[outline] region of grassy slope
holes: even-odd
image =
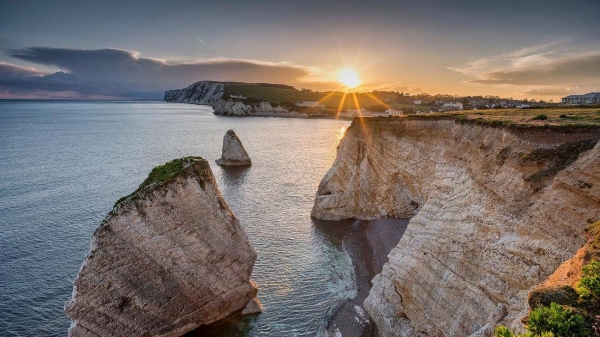
[[[451,114],[457,116],[463,116],[470,119],[482,119],[490,121],[502,121],[508,123],[520,124],[563,125],[600,125],[600,106],[586,107],[578,107],[559,106],[555,107],[531,109],[503,109],[481,110],[468,110],[452,113]],[[548,116],[548,120],[536,120],[534,117],[542,114]]]
[[[292,102],[293,103],[304,100],[311,101],[319,101],[329,109],[338,109],[343,96],[343,92],[306,92],[294,89],[282,87],[265,86],[258,84],[234,83],[227,83],[226,90],[226,94],[242,95],[251,98],[267,101],[275,105]],[[357,103],[359,107],[369,107],[378,105],[382,105],[386,108],[406,108],[411,107],[415,110],[427,110],[431,108],[430,106],[414,105],[395,104],[391,106],[366,93],[356,93],[356,103],[352,94],[346,95],[342,109],[343,110],[355,108]]]

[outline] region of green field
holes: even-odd
[[[529,109],[502,109],[480,110],[467,110],[451,113],[451,115],[460,116],[470,119],[478,119],[484,121],[501,121],[510,124],[529,124],[552,125],[600,125],[600,106],[579,107],[559,106],[554,107]]]
[[[278,86],[266,84],[230,83],[226,83],[225,90],[225,95],[240,95],[248,97],[248,102],[266,101],[274,105],[284,105],[288,107],[293,107],[295,102],[306,100],[307,101],[318,101],[328,109],[339,109],[343,99],[342,110],[353,109],[357,107],[364,108],[371,108],[372,111],[379,110],[383,111],[390,108],[399,109],[405,109],[411,107],[415,110],[430,110],[430,106],[398,104],[388,104],[378,99],[369,93],[345,94],[341,92],[311,92],[298,90],[288,86]]]

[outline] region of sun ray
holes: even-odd
[[[374,95],[372,93],[368,92],[366,94],[371,98],[381,105],[382,105],[387,109],[392,109],[392,107],[388,104],[382,101]]]
[[[339,117],[339,115],[343,108],[347,93],[345,92],[344,92],[341,99],[336,115],[336,119],[340,118]]]

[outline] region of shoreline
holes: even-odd
[[[338,239],[346,253],[350,256],[354,270],[357,295],[353,298],[347,300],[335,309],[326,327],[327,335],[338,337],[378,337],[378,329],[362,305],[372,286],[371,281],[376,274],[380,273],[384,264],[388,261],[387,257],[392,248],[396,246],[407,227],[409,219],[399,219],[381,218],[383,219],[364,220],[323,221],[314,219],[315,225]]]

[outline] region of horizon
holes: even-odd
[[[418,3],[382,1],[370,4],[360,1],[350,1],[341,6],[332,1],[272,4],[267,1],[236,2],[206,6],[201,2],[181,1],[178,5],[132,1],[124,3],[114,1],[97,4],[75,4],[65,1],[38,3],[31,1],[14,2],[0,0],[0,99],[135,99],[173,89],[179,89],[201,80],[283,84],[318,91],[352,90],[356,92],[389,91],[467,96],[497,96],[517,99],[556,100],[571,94],[583,94],[600,90],[600,2],[580,0],[570,2],[533,0],[498,4],[461,0],[440,3],[432,0]]]

